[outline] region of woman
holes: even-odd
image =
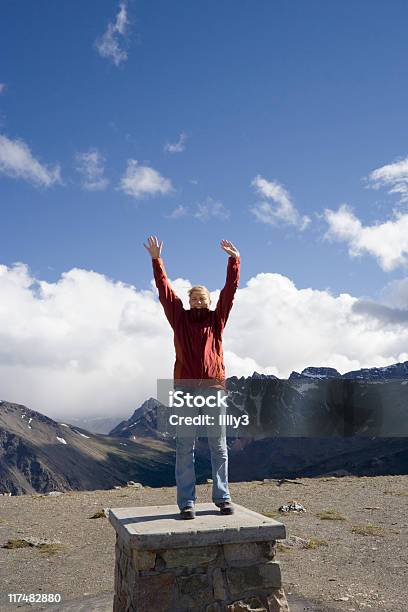
[[[208,289],[202,285],[193,286],[189,292],[190,310],[185,310],[181,301],[172,289],[168,280],[161,255],[163,242],[159,242],[156,236],[150,236],[145,247],[152,257],[153,272],[161,303],[167,318],[174,331],[174,343],[176,355],[174,370],[174,383],[176,389],[196,396],[200,395],[205,403],[205,412],[210,420],[207,429],[211,457],[213,481],[212,499],[223,514],[233,514],[234,510],[228,487],[228,451],[226,441],[225,427],[219,419],[219,415],[225,413],[225,371],[222,346],[222,334],[230,312],[239,280],[240,262],[240,254],[234,245],[226,240],[221,240],[220,247],[229,255],[226,282],[220,294],[215,310],[210,310],[211,299]],[[176,467],[177,501],[183,519],[195,519],[194,506],[196,502],[194,456],[196,425],[190,425],[176,430]],[[188,408],[188,415],[193,417],[197,415],[200,408],[193,406]]]

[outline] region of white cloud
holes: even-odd
[[[197,204],[197,210],[194,214],[194,217],[204,222],[212,218],[216,218],[222,220],[226,220],[230,218],[230,211],[221,203],[223,202],[213,200],[211,197],[207,197],[205,201],[202,203]]]
[[[61,183],[60,168],[59,164],[52,168],[48,168],[40,163],[32,154],[27,144],[20,139],[12,140],[3,135],[0,135],[0,172],[10,177],[22,179],[32,183],[37,186],[43,186],[48,187],[55,183]]]
[[[178,219],[182,217],[187,215],[188,211],[188,207],[186,207],[182,205],[178,205],[168,216],[167,214],[167,218],[172,219]]]
[[[127,168],[125,173],[120,182],[120,189],[127,194],[137,198],[142,198],[146,196],[153,196],[159,194],[164,195],[174,190],[170,180],[161,176],[158,171],[148,166],[138,165],[137,160],[129,159],[127,163]]]
[[[82,185],[86,190],[93,191],[97,191],[104,190],[110,182],[104,176],[104,164],[105,160],[96,148],[91,148],[86,152],[80,153],[78,152],[75,156],[76,168],[83,178]]]
[[[95,46],[101,56],[110,59],[117,67],[122,62],[126,61],[128,57],[127,52],[120,46],[126,35],[127,27],[129,24],[125,2],[120,2],[119,6],[119,10],[114,23],[109,23],[106,32],[99,38],[95,42]]]
[[[4,91],[5,91],[7,87],[5,83],[0,83],[0,94],[4,93]]]
[[[365,299],[359,299],[353,306],[353,312],[369,316],[374,319],[380,322],[383,326],[388,325],[401,325],[405,327],[408,325],[408,309],[404,308],[402,309]]]
[[[408,214],[394,213],[394,218],[385,222],[365,227],[347,204],[342,204],[337,211],[326,209],[324,215],[329,227],[326,238],[345,242],[348,246],[350,256],[355,257],[366,253],[375,257],[383,270],[390,271],[400,266],[406,265],[408,261]]]
[[[293,369],[298,371],[310,365],[334,367],[342,372],[363,367],[381,366],[397,362],[406,351],[406,343],[408,339],[408,326],[383,329],[384,325],[373,320],[371,316],[355,312],[353,307],[359,300],[348,294],[332,295],[328,292],[311,289],[298,289],[291,280],[278,274],[264,273],[250,279],[246,287],[239,289],[228,326],[226,349],[239,357],[249,357],[264,368],[275,368],[281,376],[287,376]]]
[[[275,225],[280,222],[296,226],[302,231],[310,224],[310,218],[306,216],[301,216],[295,207],[287,190],[278,181],[268,181],[259,175],[254,178],[251,184],[259,194],[268,200],[272,200],[273,204],[268,201],[261,201],[249,209],[259,221],[266,224]]]
[[[382,293],[385,302],[391,306],[395,308],[408,309],[408,277],[403,278],[395,280],[390,282],[383,288]]]
[[[222,220],[226,220],[230,218],[230,212],[220,201],[216,201],[209,197],[207,197],[205,201],[201,203],[197,203],[195,207],[195,211],[191,210],[191,208],[187,206],[179,205],[168,215],[165,216],[170,219],[178,219],[187,215],[196,219],[202,222],[206,222],[213,218]]]
[[[164,215],[169,219],[179,219],[188,216],[203,222],[208,221],[213,218],[225,221],[230,218],[230,211],[221,203],[209,197],[202,202],[196,204],[194,210],[188,206],[184,206],[181,204],[174,209],[169,215]]]
[[[279,372],[277,368],[273,366],[271,367],[263,367],[252,358],[239,356],[233,352],[226,350],[224,353],[224,359],[228,372],[232,375],[249,377],[255,372],[266,374],[272,374],[279,377]]]
[[[22,263],[12,267],[0,266],[0,399],[22,403],[55,418],[97,415],[128,415],[150,395],[155,395],[157,378],[172,378],[174,352],[172,332],[154,290],[140,290],[87,270],[72,269],[53,283],[35,279]],[[310,288],[298,289],[291,280],[278,274],[260,273],[238,291],[224,336],[224,347],[227,376],[249,375],[252,370],[283,376],[308,366],[332,366],[343,372],[361,367],[384,366],[407,358],[408,326],[385,324],[368,313],[355,311],[356,298],[347,294],[335,295]],[[187,292],[191,285],[189,280],[178,278],[171,284],[188,308]],[[219,294],[218,290],[211,292],[214,308]]]
[[[383,166],[371,172],[368,178],[368,186],[378,190],[381,187],[388,187],[391,194],[399,194],[401,202],[408,202],[408,156],[407,158]]]
[[[185,149],[185,143],[187,139],[187,134],[184,132],[182,132],[177,142],[175,143],[167,143],[164,147],[164,151],[166,151],[172,153],[176,153],[183,152]]]

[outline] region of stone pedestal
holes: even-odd
[[[178,506],[174,505],[118,508],[110,508],[109,519],[116,531],[116,550],[114,612],[245,612],[288,612],[289,608],[282,585],[280,566],[276,559],[276,540],[286,538],[286,530],[283,524],[236,504],[234,515],[222,516],[212,503],[196,504],[196,517],[193,521],[180,519]]]

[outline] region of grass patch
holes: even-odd
[[[326,511],[318,512],[316,516],[322,520],[336,520],[340,521],[347,520],[345,517],[335,510],[324,510]]]
[[[307,543],[304,546],[305,549],[315,549],[320,546],[328,546],[328,544],[327,540],[323,539],[314,538],[310,538]]]
[[[370,524],[360,524],[352,526],[352,532],[360,535],[369,536],[379,536],[384,537],[385,533],[384,528]]]
[[[104,510],[98,510],[93,516],[89,517],[91,519],[106,518],[106,516]]]
[[[282,514],[277,511],[268,511],[266,512],[261,512],[261,514],[269,518],[273,518],[274,519],[279,517],[280,519],[281,515]]]
[[[277,552],[282,553],[290,552],[292,548],[293,547],[287,546],[285,545],[280,542],[277,542],[276,548]]]
[[[27,541],[23,539],[9,539],[5,545],[2,546],[7,549],[30,548],[36,548],[42,553],[49,554],[53,554],[64,549],[64,546],[58,543],[46,543],[34,544]]]
[[[6,544],[5,544],[1,547],[8,549],[24,548],[29,547],[33,547],[33,545],[26,541],[21,539],[9,539]]]
[[[44,554],[55,554],[60,551],[64,549],[63,545],[57,543],[53,543],[49,544],[44,543],[37,546],[37,547],[39,551],[40,552]]]
[[[408,497],[408,491],[406,490],[399,492],[394,491],[390,490],[383,491],[384,494],[387,494],[395,496],[403,496]]]

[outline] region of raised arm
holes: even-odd
[[[174,328],[176,320],[183,310],[183,306],[182,302],[172,289],[168,280],[163,261],[161,258],[161,253],[163,242],[159,242],[156,236],[150,236],[144,246],[151,256],[154,276],[156,285],[159,293],[159,299],[163,307],[166,316],[171,326]]]
[[[222,240],[220,244],[221,248],[229,255],[227,270],[226,281],[224,288],[222,289],[217,303],[216,310],[220,323],[222,331],[227,321],[231,308],[232,308],[234,296],[238,286],[240,271],[240,253],[230,241]]]

